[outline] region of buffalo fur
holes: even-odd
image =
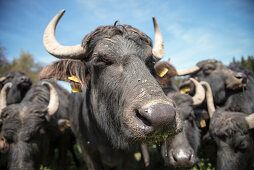
[[[87,71],[87,70],[84,63],[76,60],[65,59],[67,60],[61,60],[56,62],[52,65],[44,67],[43,70],[44,71],[41,71],[39,75],[39,79],[52,78],[59,80],[65,81],[71,83],[77,87],[79,87],[81,83],[82,86],[86,86],[86,84],[89,80],[89,78],[86,73]],[[79,85],[68,79],[68,77],[72,77],[70,76],[76,76],[79,80],[80,81]],[[54,69],[51,68],[53,67]]]
[[[85,37],[82,42],[82,45],[87,51],[88,49],[87,56],[91,56],[94,52],[95,47],[98,43],[100,41],[103,39],[115,42],[111,39],[116,36],[120,36],[135,43],[137,45],[143,47],[147,46],[151,46],[152,48],[152,41],[147,35],[135,28],[129,25],[118,25],[116,26],[101,26],[89,34],[85,36]],[[146,48],[141,48],[144,49]]]
[[[87,165],[88,169],[105,169],[109,168],[118,167],[121,165],[120,168],[125,169],[133,169],[134,164],[133,155],[136,145],[132,145],[129,149],[125,150],[115,148],[111,143],[110,139],[106,136],[109,136],[103,131],[106,131],[99,126],[97,121],[89,110],[89,108],[86,103],[86,95],[82,94],[84,91],[81,93],[72,93],[71,96],[70,104],[69,104],[72,108],[72,115],[70,118],[72,131],[77,138],[77,142],[81,147],[83,156]]]

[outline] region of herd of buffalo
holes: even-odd
[[[43,42],[46,49],[50,54],[61,59],[43,68],[39,75],[40,80],[33,84],[28,76],[18,71],[7,72],[0,79],[0,160],[6,160],[6,164],[0,167],[12,170],[38,170],[42,164],[50,167],[57,147],[58,151],[58,161],[54,163],[59,170],[68,169],[67,162],[67,151],[73,155],[74,160],[77,160],[73,147],[76,143],[81,149],[83,158],[88,169],[92,170],[111,169],[148,169],[153,157],[150,157],[148,147],[151,143],[155,145],[166,169],[189,169],[199,162],[201,152],[207,157],[214,161],[217,170],[250,170],[254,168],[254,73],[244,68],[234,65],[226,66],[218,61],[210,59],[199,62],[194,67],[187,70],[177,70],[167,61],[160,61],[164,54],[163,40],[156,19],[153,18],[155,34],[154,42],[144,33],[129,25],[120,25],[116,22],[113,26],[100,26],[83,38],[81,45],[65,46],[59,44],[55,38],[55,29],[58,22],[64,13],[64,9],[56,15],[48,25],[44,33]],[[62,80],[70,83],[73,92],[69,93],[55,81]],[[184,76],[180,84],[176,85],[174,80],[175,76]],[[141,161],[137,161],[133,155],[138,152],[142,153]]]

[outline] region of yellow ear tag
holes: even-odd
[[[74,82],[79,83],[80,83],[80,80],[75,76],[70,76],[72,77],[68,77],[68,79]],[[73,92],[82,92],[82,89],[81,88],[77,88],[71,85],[72,91]]]
[[[205,120],[201,120],[200,123],[201,128],[202,128],[206,127],[206,123]]]
[[[71,85],[72,92],[82,92],[82,89],[80,88],[76,88],[72,86]]]
[[[157,74],[159,77],[163,77],[168,71],[168,68],[163,68],[162,71],[157,73]]]
[[[190,91],[190,88],[188,87],[184,87],[180,89],[180,93],[183,94],[185,94]]]
[[[72,77],[68,77],[68,79],[75,82],[80,83],[80,80],[75,76],[70,76]]]
[[[136,161],[140,161],[141,159],[141,154],[142,153],[138,152],[134,154],[134,157]]]

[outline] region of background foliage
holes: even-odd
[[[11,61],[8,61],[5,55],[5,48],[0,46],[0,77],[3,76],[4,73],[13,70],[17,70],[24,73],[29,76],[32,81],[32,82],[36,82],[38,79],[38,74],[39,72],[42,68],[42,64],[38,63],[35,62],[32,54],[23,50],[20,51],[20,53],[19,57],[13,59],[15,60]]]

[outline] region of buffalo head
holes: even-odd
[[[81,45],[71,46],[62,46],[56,40],[54,34],[56,25],[65,11],[62,11],[55,16],[47,27],[44,34],[44,45],[47,51],[54,56],[63,59],[44,68],[40,74],[40,78],[54,78],[69,81],[68,77],[75,76],[86,91],[87,99],[87,104],[91,113],[98,124],[105,132],[115,147],[122,148],[127,147],[129,142],[139,141],[144,140],[148,141],[152,140],[161,140],[169,135],[174,134],[179,124],[176,120],[176,115],[174,102],[166,97],[153,75],[155,74],[154,67],[154,63],[163,56],[164,51],[162,37],[156,20],[153,18],[155,30],[155,43],[153,49],[151,39],[145,34],[139,30],[129,25],[123,25],[101,26],[89,34],[85,36]]]
[[[2,110],[1,110],[2,127],[0,135],[0,149],[8,152],[9,156],[9,166],[11,170],[18,169],[39,169],[39,165],[43,163],[43,159],[48,157],[48,152],[50,147],[51,147],[49,142],[51,137],[48,132],[50,128],[54,128],[54,126],[50,126],[51,117],[57,112],[59,104],[58,96],[56,91],[52,84],[46,81],[38,87],[41,91],[48,91],[40,95],[35,92],[33,100],[39,100],[36,102],[30,101],[26,101],[16,104],[9,105],[5,107],[1,106]],[[6,96],[2,96],[1,101],[4,101]]]
[[[233,92],[241,90],[242,88],[246,86],[247,81],[247,77],[242,73],[233,71],[224,65],[220,62],[215,60],[205,60],[200,62],[193,68],[187,70],[177,71],[178,75],[190,75],[190,76],[195,78],[199,81],[205,81],[209,83],[212,89],[213,93],[214,100],[216,105],[219,105],[224,103],[228,95],[232,93]]]
[[[7,95],[7,105],[21,102],[26,93],[29,89],[32,83],[29,77],[23,73],[18,71],[12,71],[5,73],[0,79],[0,89],[7,83],[11,82],[12,84],[12,89],[11,87]]]

